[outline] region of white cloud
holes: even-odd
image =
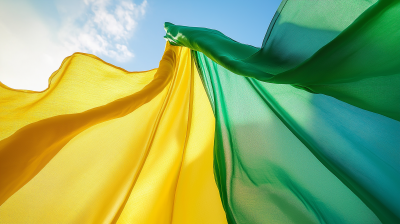
[[[147,0],[138,5],[126,0],[71,0],[67,1],[55,0],[61,20],[60,25],[57,29],[52,28],[27,1],[0,1],[0,81],[13,88],[39,90],[47,89],[47,78],[60,66],[63,59],[75,52],[84,52],[94,54],[101,57],[106,56],[122,62],[130,59],[134,56],[128,47],[128,41],[132,36],[137,25],[137,21],[145,15]]]
[[[61,41],[70,49],[79,49],[83,51],[112,57],[120,61],[124,61],[134,56],[133,53],[129,51],[126,45],[133,32],[137,25],[137,19],[144,15],[148,1],[144,0],[139,6],[129,1],[119,1],[115,4],[109,0],[84,0],[86,7],[86,11],[77,17],[64,19],[63,25],[59,34]]]

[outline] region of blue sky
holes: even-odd
[[[163,23],[170,22],[181,25],[206,27],[218,30],[237,41],[259,47],[271,20],[281,0],[233,0],[229,1],[213,0],[194,1],[190,0],[53,0],[0,0],[0,56],[0,81],[13,88],[37,90],[44,90],[47,86],[49,77],[53,71],[57,70],[64,58],[77,51],[94,54],[106,61],[130,71],[141,71],[156,68],[163,53],[165,45]]]

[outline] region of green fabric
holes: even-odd
[[[400,1],[392,0],[370,1],[366,0],[312,1],[287,0],[283,1],[268,31],[261,48],[257,48],[236,42],[217,31],[204,28],[177,26],[170,23],[164,24],[167,32],[165,38],[173,44],[184,46],[203,53],[209,58],[236,74],[255,78],[262,81],[273,83],[289,84],[314,93],[322,93],[367,110],[381,114],[400,121],[400,61],[400,31],[399,27],[400,15]]]
[[[193,52],[216,117],[215,150],[214,172],[229,223],[400,223],[400,93],[399,89],[400,83],[400,1],[369,1],[365,0],[317,1],[286,0],[282,2],[267,32],[261,48],[238,43],[215,30],[180,26],[166,23],[166,39],[172,44],[188,47],[199,52]]]
[[[322,94],[313,94],[291,86],[265,83],[252,78],[235,75],[199,52],[194,52],[197,64],[216,117],[216,123],[214,157],[214,172],[229,223],[399,223],[400,205],[400,185],[399,144],[400,122],[353,106]]]

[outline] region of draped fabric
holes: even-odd
[[[400,223],[400,47],[400,0],[365,0],[315,1],[283,0],[273,19],[260,48],[238,43],[218,31],[205,28],[179,26],[165,23],[167,45],[158,69],[142,72],[129,72],[109,64],[92,55],[77,52],[64,60],[59,70],[51,76],[48,89],[42,92],[15,90],[0,84],[0,223],[267,223]]]
[[[42,92],[18,91],[2,86],[0,90],[1,135],[0,148],[0,223],[226,223],[225,216],[214,180],[212,166],[214,119],[211,108],[188,49],[167,45],[165,52],[158,69],[142,72],[132,73],[105,63],[95,56],[77,53],[65,59],[60,69],[53,74],[49,88]]]
[[[282,2],[267,32],[261,48],[238,43],[218,31],[204,28],[179,26],[169,23],[165,24],[166,38],[171,44],[188,47],[196,51],[197,62],[216,116],[215,165],[216,179],[229,223],[257,223],[294,222],[311,223],[315,222],[360,223],[400,223],[400,117],[400,50],[400,28],[400,1],[304,1],[288,0]]]
[[[271,83],[290,84],[311,92],[326,94],[361,108],[387,116],[400,121],[400,92],[398,88],[400,84],[400,64],[397,60],[400,56],[400,51],[395,50],[400,46],[400,33],[398,21],[400,20],[400,0],[381,0],[376,2],[363,0],[321,1],[284,0],[281,5],[267,33],[261,49],[238,43],[215,30],[180,26],[176,26],[170,23],[165,24],[167,32],[165,38],[173,44],[188,47],[194,50],[202,52],[211,59],[236,74],[254,78]]]
[[[399,168],[400,122],[356,107],[322,94],[313,94],[291,86],[266,83],[250,78],[236,75],[211,60],[201,53],[196,53],[197,61],[215,113],[216,123],[214,162],[216,178],[229,223],[396,223],[399,205]]]

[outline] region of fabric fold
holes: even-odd
[[[60,115],[34,122],[23,127],[8,137],[0,141],[0,173],[2,177],[0,182],[1,196],[1,204],[40,171],[64,145],[80,132],[96,124],[112,119],[124,116],[146,103],[160,93],[169,82],[175,67],[176,53],[173,48],[167,50],[159,70],[155,75],[154,79],[140,91],[127,97],[116,100],[106,105],[94,108],[81,113],[65,115]],[[35,101],[23,107],[28,107],[40,100]],[[8,99],[2,101],[7,105]],[[10,108],[12,111],[18,108]],[[27,92],[26,94],[36,94]],[[10,122],[16,123],[14,120]]]
[[[366,111],[322,94],[314,94],[286,85],[269,84],[255,79],[236,75],[211,60],[200,52],[196,52],[197,62],[205,86],[212,102],[216,119],[216,127],[214,157],[214,167],[218,186],[229,223],[395,223],[399,221],[400,181],[400,166],[398,162],[398,153],[400,126],[399,122],[381,115]]]
[[[214,118],[202,85],[191,59],[190,50],[168,45],[158,69],[145,72],[129,72],[109,65],[89,55],[76,54],[66,59],[59,71],[53,77],[49,89],[41,93],[25,92],[2,88],[1,102],[6,126],[2,126],[1,154],[2,197],[3,203],[0,208],[0,222],[7,223],[227,223],[213,176],[212,165],[212,155]]]
[[[159,68],[143,72],[130,72],[107,63],[93,55],[76,53],[64,60],[59,70],[52,74],[47,90],[40,92],[12,89],[0,83],[0,223],[265,223],[400,223],[400,165],[399,161],[400,129],[400,62],[400,29],[400,0],[310,1],[283,0],[265,36],[261,48],[238,43],[218,31],[205,28],[179,26],[165,22],[167,45]]]
[[[177,26],[170,23],[165,24],[166,34],[165,38],[173,44],[187,47],[201,52],[214,61],[236,74],[253,78],[270,83],[287,84],[315,93],[322,93],[367,110],[384,115],[393,119],[400,120],[400,105],[396,102],[400,101],[399,81],[400,67],[397,59],[400,55],[396,50],[400,45],[400,34],[395,21],[399,20],[400,1],[329,1],[317,2],[288,0],[283,1],[273,23],[270,27],[260,49],[236,42],[217,31],[204,28]]]

